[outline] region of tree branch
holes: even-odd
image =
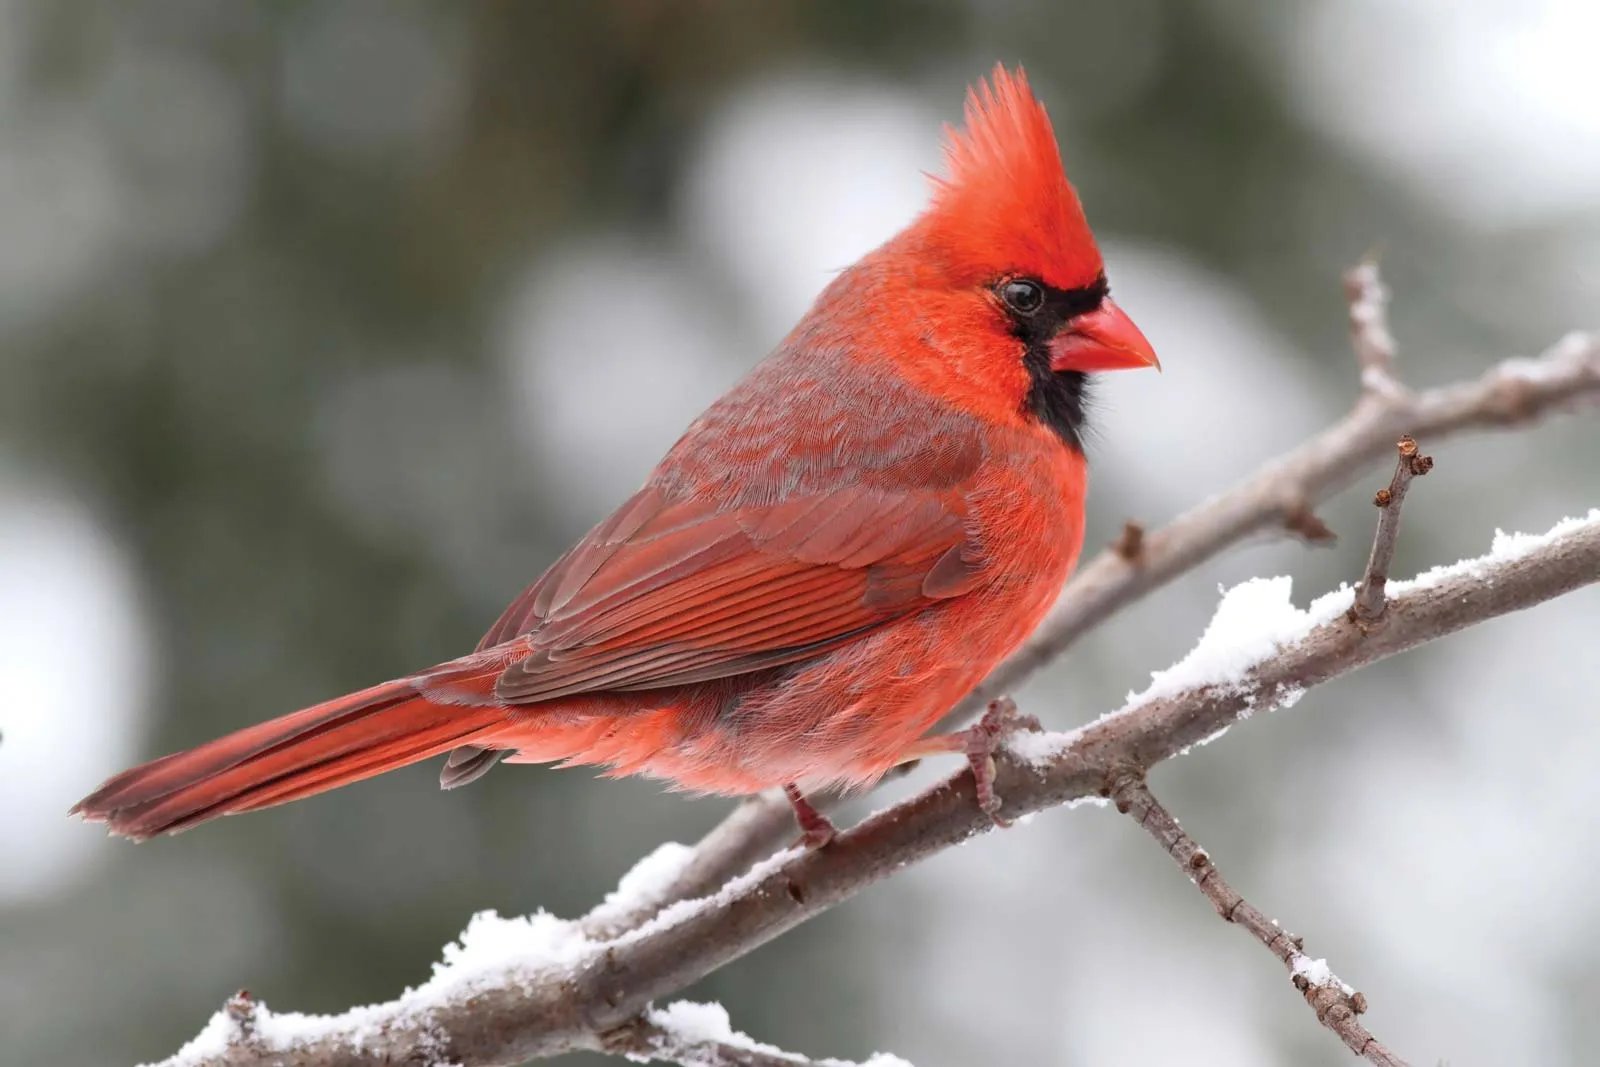
[[[1348,485],[1407,432],[1436,442],[1458,433],[1526,425],[1552,414],[1600,404],[1600,338],[1573,332],[1536,359],[1508,359],[1474,380],[1413,393],[1402,390],[1365,390],[1348,415],[1288,453],[1268,463],[1231,488],[1194,507],[1158,530],[1129,533],[1077,569],[1052,611],[1032,636],[951,712],[946,720],[971,718],[996,697],[1011,692],[1087,632],[1123,608],[1241,542],[1279,528],[1316,542],[1333,538],[1312,508]],[[707,894],[795,838],[793,819],[781,795],[763,794],[743,802],[695,848],[695,858],[675,884],[661,891],[659,906]],[[637,919],[641,921],[657,909],[643,909]]]
[[[1352,347],[1358,363],[1362,388],[1366,392],[1389,396],[1403,396],[1405,391],[1394,370],[1396,345],[1388,324],[1389,291],[1381,278],[1375,257],[1370,256],[1346,271],[1343,277]]]
[[[1111,798],[1120,812],[1128,814],[1156,840],[1216,909],[1222,920],[1241,926],[1285,965],[1294,984],[1322,1024],[1338,1036],[1351,1051],[1379,1067],[1407,1067],[1406,1062],[1378,1041],[1358,1019],[1367,1009],[1367,999],[1338,978],[1322,960],[1313,960],[1303,953],[1303,940],[1287,932],[1246,900],[1225,881],[1207,852],[1188,835],[1148,788],[1141,774],[1125,773],[1112,787]]]
[[[450,1063],[471,1067],[514,1064],[575,1049],[601,1047],[597,1036],[629,1024],[656,999],[666,997],[900,869],[993,828],[976,804],[972,776],[964,771],[905,802],[871,817],[819,850],[779,853],[705,899],[675,904],[639,928],[604,942],[587,941],[575,923],[549,959],[519,959],[459,975],[444,967],[432,982],[395,1001],[331,1017],[287,1017],[283,1027],[258,1007],[249,1040],[230,1039],[238,1031],[223,1011],[192,1046],[167,1063],[172,1067],[267,1067],[292,1052],[297,1067]],[[1070,734],[1015,734],[996,756],[996,786],[1016,815],[1110,794],[1115,784],[1214,736],[1242,717],[1291,702],[1312,686],[1436,638],[1600,580],[1600,513],[1599,508],[1583,520],[1569,520],[1542,537],[1508,539],[1487,556],[1430,572],[1414,582],[1392,584],[1390,606],[1376,625],[1358,626],[1345,617],[1354,595],[1349,589],[1320,598],[1291,629],[1266,634],[1271,649],[1246,670],[1208,671],[1202,646],[1127,705]],[[1265,583],[1246,583],[1257,594]]]
[[[725,1009],[713,1004],[701,1004],[679,1001],[663,1009],[651,1011],[602,1036],[601,1041],[604,1051],[640,1062],[668,1062],[690,1067],[912,1067],[906,1060],[880,1053],[859,1065],[832,1058],[816,1060],[757,1042],[731,1028]]]
[[[1381,617],[1386,605],[1385,588],[1397,543],[1403,501],[1412,478],[1427,474],[1433,467],[1433,457],[1420,454],[1416,441],[1411,436],[1402,436],[1397,445],[1398,458],[1395,472],[1388,488],[1379,490],[1374,498],[1374,505],[1380,509],[1380,516],[1366,570],[1358,588],[1350,617],[1359,622],[1372,622]]]

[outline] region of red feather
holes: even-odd
[[[1061,308],[1104,296],[1101,258],[1062,166],[1048,119],[1022,75],[1000,69],[968,98],[966,131],[949,134],[949,174],[915,223],[837,278],[777,351],[691,425],[639,492],[571,549],[510,605],[470,656],[250,728],[115,776],[74,810],[136,838],[311,795],[454,749],[442,778],[451,787],[480,775],[498,760],[599,764],[618,774],[648,773],[689,789],[735,794],[786,783],[869,782],[905,757],[935,721],[1029,633],[1054,599],[1081,546],[1085,472],[1076,437],[1040,414],[1071,418],[1074,404],[1041,405],[1037,390],[1075,388],[1058,365],[1129,366],[1154,359],[1130,322],[1110,303],[1049,325],[1017,319],[1002,293],[1018,277],[1063,293]]]

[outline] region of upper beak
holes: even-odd
[[[1075,316],[1048,343],[1052,371],[1094,372],[1153,367],[1160,371],[1160,363],[1149,341],[1123,310],[1107,297],[1096,310]]]

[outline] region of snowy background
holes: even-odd
[[[514,767],[446,796],[425,766],[326,797],[134,848],[63,817],[71,802],[120,767],[470,648],[509,596],[636,484],[688,419],[772,345],[829,276],[914,214],[964,85],[1000,59],[1023,61],[1051,108],[1119,296],[1160,350],[1167,373],[1116,378],[1101,393],[1089,544],[1108,542],[1126,517],[1165,519],[1344,411],[1355,388],[1337,272],[1375,246],[1394,289],[1404,374],[1420,385],[1461,377],[1600,321],[1600,9],[1587,0],[1343,2],[905,3],[283,4],[0,0],[0,674],[0,1037],[7,1062],[114,1065],[171,1052],[240,985],[281,1009],[336,1010],[416,984],[474,910],[581,912],[661,840],[693,840],[727,809],[641,784]],[[1600,1041],[1600,838],[1599,593],[1592,590],[1365,671],[1158,771],[1156,787],[1239,887],[1370,997],[1374,1032],[1420,1062],[1578,1064]],[[1341,1064],[1348,1060],[1257,946],[1222,925],[1142,834],[1108,811],[1078,808],[953,851],[780,940],[689,993],[726,1004],[740,1030],[819,1055],[894,1050],[922,1067],[976,1064]],[[1114,705],[1195,643],[1224,584],[1256,574],[1292,574],[1299,603],[1360,572],[1377,472],[1323,513],[1342,538],[1331,551],[1263,543],[1207,566],[1112,622],[1019,696],[1052,727],[1069,727]],[[1592,420],[1431,447],[1440,464],[1408,502],[1399,573],[1484,551],[1496,528],[1541,530],[1600,501],[1600,427]]]

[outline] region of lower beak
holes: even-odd
[[[1075,316],[1048,343],[1051,369],[1057,372],[1068,371],[1093,372],[1154,367],[1159,371],[1160,364],[1151,344],[1125,312],[1108,297],[1096,310]]]

